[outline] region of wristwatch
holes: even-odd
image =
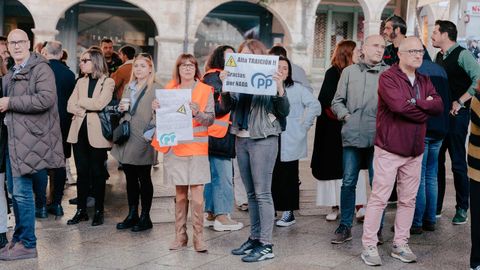
[[[464,102],[462,102],[460,98],[456,100],[457,102],[461,107],[461,108],[465,108],[465,106]]]
[[[416,105],[416,99],[415,98],[411,98],[409,101],[411,104]]]

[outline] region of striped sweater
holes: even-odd
[[[473,97],[471,103],[471,133],[469,138],[468,151],[468,175],[472,180],[480,182],[480,102],[477,97]]]

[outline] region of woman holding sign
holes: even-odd
[[[120,119],[120,123],[128,121],[130,126],[130,135],[125,143],[119,144],[115,144],[110,153],[123,165],[123,170],[125,174],[129,209],[128,215],[122,222],[117,224],[116,228],[120,230],[131,228],[132,231],[137,232],[152,228],[152,223],[149,215],[153,196],[153,187],[151,179],[151,168],[156,159],[156,152],[150,145],[150,141],[143,137],[144,132],[150,128],[150,123],[153,118],[153,114],[150,108],[152,102],[155,98],[155,89],[161,88],[158,84],[154,83],[155,74],[153,61],[151,55],[145,53],[141,53],[134,58],[132,71],[130,81],[126,86],[124,91],[118,108],[119,112],[124,113],[123,117]],[[139,219],[138,212],[139,197],[141,200],[142,211]]]
[[[193,141],[179,141],[177,145],[168,147],[161,146],[155,137],[151,145],[158,151],[164,153],[164,180],[176,185],[175,211],[175,230],[176,234],[174,242],[170,246],[170,250],[176,250],[186,246],[188,241],[186,230],[187,215],[189,207],[188,190],[191,189],[191,201],[194,249],[198,252],[207,252],[207,247],[203,238],[203,194],[204,184],[210,183],[210,169],[208,157],[208,134],[207,127],[213,124],[215,117],[214,111],[213,88],[200,81],[201,76],[197,61],[192,54],[182,54],[177,59],[173,74],[173,79],[165,88],[175,91],[175,89],[192,89],[190,108],[192,112]],[[152,109],[160,109],[160,103],[156,98],[152,103]]]
[[[231,251],[233,255],[245,255],[241,260],[245,262],[256,262],[273,258],[272,237],[274,218],[274,206],[271,192],[272,180],[272,175],[278,150],[278,137],[282,131],[282,124],[289,112],[289,103],[284,88],[281,74],[277,71],[272,78],[276,81],[277,91],[275,96],[243,94],[232,95],[236,102],[232,114],[232,125],[231,132],[236,135],[236,152],[241,176],[247,192],[251,227],[250,237],[238,248]],[[268,54],[265,47],[259,40],[246,40],[240,46],[238,51],[242,54]],[[221,78],[226,79],[226,72],[222,72]],[[228,87],[224,86],[224,91],[228,91]]]

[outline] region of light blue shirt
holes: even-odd
[[[18,72],[19,74],[20,70],[24,68],[27,64],[30,57],[30,55],[28,58],[23,61],[20,65],[16,65],[13,67],[14,71],[13,73],[14,77]]]

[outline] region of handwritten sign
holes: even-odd
[[[235,53],[227,53],[225,59],[225,70],[229,72],[223,84],[223,91],[234,92],[258,95],[276,95],[277,89],[276,83],[271,76],[278,70],[278,63],[279,57],[270,55],[239,54]]]
[[[161,147],[162,146],[173,146],[178,144],[178,141],[182,141],[193,140],[192,113],[189,104],[191,100],[191,89],[179,89],[174,90],[156,89],[156,97],[160,104],[160,108],[156,110],[156,129],[157,139]]]

